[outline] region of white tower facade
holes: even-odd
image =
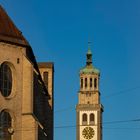
[[[99,70],[94,67],[92,63],[92,53],[90,49],[88,49],[87,55],[87,59],[86,66],[80,70],[80,89],[78,95],[79,93],[77,108],[76,106],[77,122],[77,140],[102,140],[102,117],[103,107],[100,103],[100,99],[99,84],[100,73]]]

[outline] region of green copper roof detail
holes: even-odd
[[[92,66],[91,64],[90,66],[86,66],[80,70],[80,73],[87,74],[100,74],[100,71]]]
[[[87,65],[91,65],[92,63],[92,53],[89,47],[87,54],[86,53],[87,60],[86,61]]]
[[[100,72],[100,71],[93,66],[92,61],[92,53],[90,47],[91,46],[88,46],[88,50],[86,56],[86,66],[80,70],[80,73],[87,74],[98,74],[99,76]]]

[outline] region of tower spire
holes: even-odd
[[[90,40],[89,42],[88,40],[88,51],[86,55],[87,55],[87,59],[86,64],[89,65],[87,66],[92,65],[92,53],[90,48],[91,44]]]
[[[77,129],[76,127],[77,133],[77,139],[75,140],[102,140],[102,116],[103,108],[100,102],[99,82],[100,72],[99,70],[95,68],[92,64],[92,53],[90,47],[90,42],[88,42],[88,50],[86,54],[87,57],[86,66],[80,70],[80,89],[78,95],[78,103],[76,107],[77,119]]]

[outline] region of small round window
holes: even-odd
[[[12,88],[12,72],[9,66],[5,63],[3,63],[0,68],[0,90],[1,92],[4,97],[8,97],[10,95]]]

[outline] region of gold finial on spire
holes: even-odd
[[[88,49],[90,49],[91,45],[91,41],[88,41]]]
[[[91,41],[88,41],[88,50],[87,54],[92,54],[91,49]]]
[[[88,49],[89,49],[91,45],[90,36],[88,38]]]
[[[88,52],[92,53],[91,52],[91,46],[92,42],[91,41],[90,36],[88,36]]]

